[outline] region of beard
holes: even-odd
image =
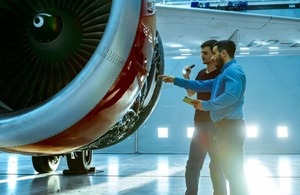
[[[216,66],[219,70],[220,69],[222,68],[224,64],[224,60],[220,57],[219,57],[215,60],[216,64]]]

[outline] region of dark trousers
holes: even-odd
[[[209,165],[211,178],[214,191],[214,195],[226,195],[226,181],[221,167],[217,161],[215,149],[214,136],[216,130],[212,122],[208,121],[209,122],[195,123],[195,130],[191,141],[188,159],[186,164],[185,179],[187,188],[185,194],[188,195],[198,195],[198,187],[200,172],[203,166],[206,155],[209,154],[211,160]]]
[[[244,154],[243,149],[244,143],[246,136],[246,123],[242,120],[222,120],[221,122],[217,122],[215,125],[217,129],[216,138],[217,148],[219,161],[221,163],[225,176],[228,181],[230,189],[230,195],[248,195],[248,191],[247,184],[245,176],[243,164],[244,160]]]

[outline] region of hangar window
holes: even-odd
[[[285,126],[278,126],[277,129],[277,136],[280,138],[284,138],[288,137],[288,128]]]
[[[161,127],[159,128],[158,129],[158,138],[168,138],[168,128]]]

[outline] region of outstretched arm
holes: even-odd
[[[173,84],[183,88],[192,90],[196,92],[211,92],[213,84],[213,79],[209,80],[189,80],[172,76],[166,75],[159,75],[159,78],[163,78],[161,79],[166,83],[173,83]]]

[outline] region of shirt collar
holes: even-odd
[[[233,59],[232,60],[223,65],[222,69],[221,67],[221,72],[222,72],[230,66],[235,63],[237,62],[235,61],[237,60]]]

